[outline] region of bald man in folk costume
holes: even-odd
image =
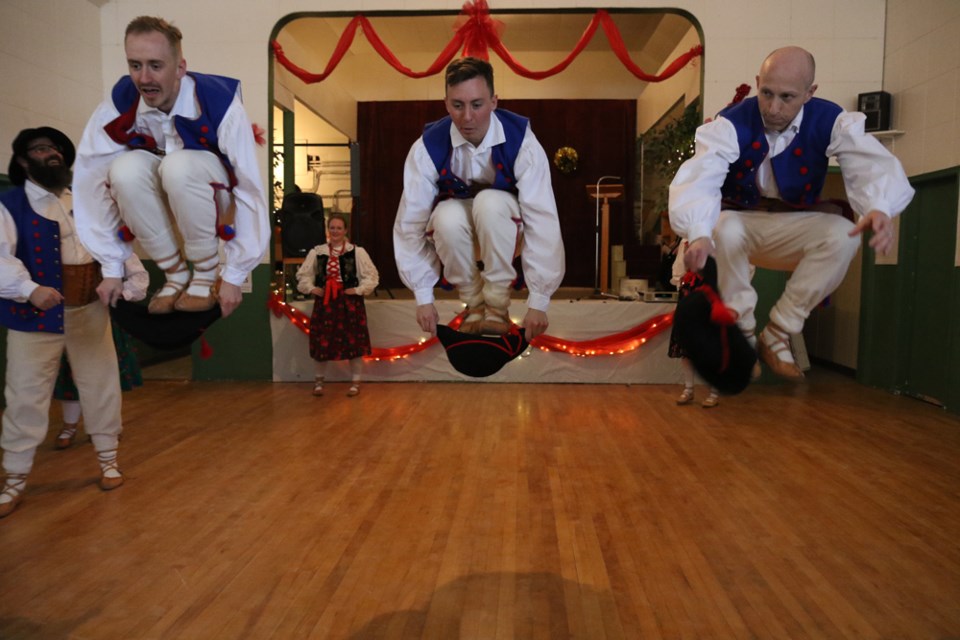
[[[762,64],[757,80],[758,95],[726,108],[714,120],[697,128],[695,155],[682,165],[670,186],[670,226],[689,241],[684,258],[686,269],[699,271],[711,253],[717,259],[719,288],[728,307],[738,315],[738,325],[757,348],[760,358],[776,375],[795,380],[804,378],[789,347],[789,337],[800,333],[811,311],[839,286],[860,245],[862,233],[870,232],[869,247],[884,255],[894,244],[894,218],[908,206],[914,193],[899,161],[875,138],[864,132],[864,114],[847,112],[836,104],[816,97],[814,56],[799,47],[785,47],[772,52]],[[751,265],[793,272],[758,340],[754,313],[758,296],[751,283]],[[858,219],[854,224],[819,200],[831,156],[837,158],[851,206]]]

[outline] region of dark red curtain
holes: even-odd
[[[557,201],[567,260],[564,286],[593,287],[595,279],[595,201],[587,196],[586,186],[604,175],[622,176],[625,189],[624,201],[611,204],[610,245],[623,244],[627,259],[639,251],[633,228],[633,206],[635,183],[636,102],[631,100],[511,100],[501,99],[497,106],[529,117],[534,131],[551,160],[555,151],[562,146],[574,147],[579,155],[578,170],[570,174],[561,174],[551,162],[553,186]],[[356,207],[359,220],[359,241],[370,253],[380,271],[382,287],[403,287],[397,274],[392,245],[392,228],[402,189],[402,166],[410,147],[421,133],[424,123],[445,116],[445,109],[441,101],[388,101],[358,103],[358,137],[360,160],[360,191]]]

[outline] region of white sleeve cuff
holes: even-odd
[[[433,302],[435,301],[433,288],[426,288],[422,289],[418,289],[414,292],[416,300],[418,306],[435,303]]]

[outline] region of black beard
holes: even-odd
[[[31,179],[39,185],[51,191],[61,190],[70,186],[72,182],[72,170],[64,164],[48,165],[41,161],[34,160],[33,158],[27,158],[28,165],[27,172]]]

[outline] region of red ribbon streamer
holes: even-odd
[[[325,283],[324,294],[324,305],[329,304],[331,300],[336,300],[343,289],[343,285],[341,281],[328,277]]]
[[[544,333],[531,341],[530,345],[545,351],[558,351],[581,357],[601,355],[616,355],[635,350],[654,337],[671,327],[673,320],[673,313],[668,313],[650,319],[625,331],[594,339],[582,341],[567,341]],[[304,334],[309,335],[310,316],[283,301],[283,297],[279,292],[275,292],[268,298],[267,305],[277,318],[285,316]],[[435,336],[425,341],[396,347],[384,348],[373,347],[371,355],[364,358],[367,360],[389,360],[401,358],[423,351],[439,342]],[[457,330],[466,314],[465,310],[457,315],[448,325]]]
[[[352,19],[343,33],[323,73],[312,73],[296,65],[286,57],[280,44],[275,40],[270,43],[277,61],[290,72],[307,84],[323,81],[333,72],[351,45],[358,27],[362,27],[365,36],[380,56],[397,71],[412,78],[423,78],[441,73],[463,46],[463,55],[489,59],[488,48],[493,49],[509,68],[516,74],[529,79],[540,80],[557,74],[566,69],[591,41],[598,27],[602,26],[614,54],[635,77],[646,82],[660,82],[673,76],[691,61],[703,53],[703,45],[697,45],[671,62],[663,73],[652,75],[645,72],[633,62],[618,28],[605,9],[597,11],[572,51],[558,65],[542,71],[533,71],[520,64],[503,44],[499,34],[503,25],[490,17],[486,0],[477,0],[463,4],[463,13],[455,24],[456,33],[427,70],[416,72],[403,65],[379,37],[370,22],[361,14]]]
[[[714,288],[707,284],[703,284],[697,289],[704,293],[711,305],[710,318],[712,323],[719,326],[721,330],[721,364],[719,368],[719,372],[723,372],[727,370],[730,358],[730,348],[728,336],[728,327],[733,325],[736,321],[736,316],[724,303]]]

